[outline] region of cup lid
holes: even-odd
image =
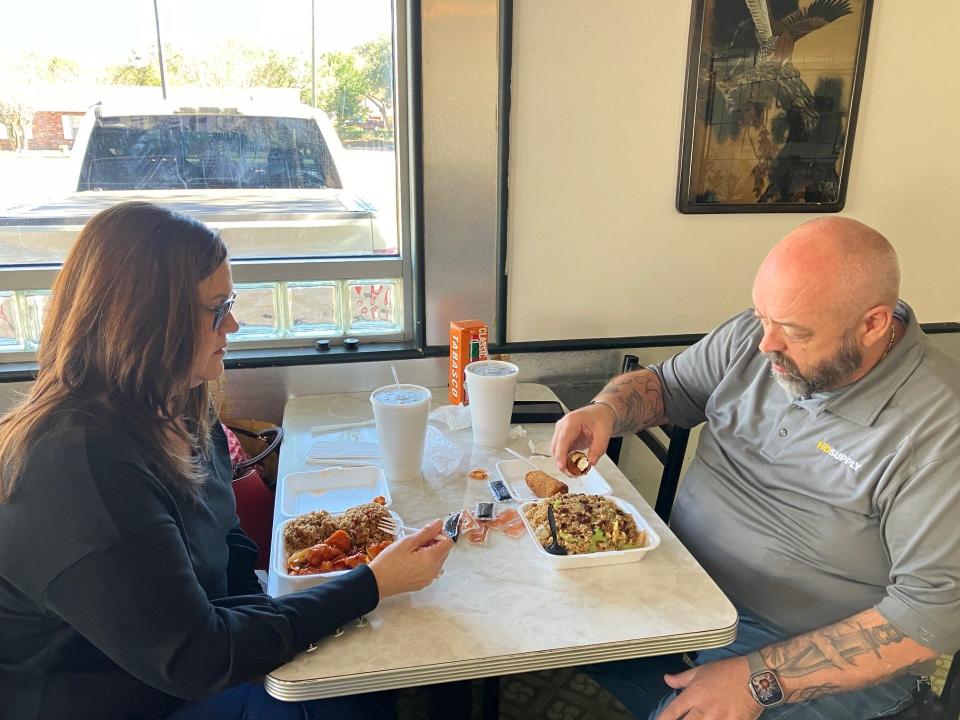
[[[419,405],[431,399],[431,394],[428,388],[417,385],[402,383],[398,385],[394,384],[375,389],[370,396],[370,400],[380,405],[395,406],[402,406]]]
[[[491,377],[506,376],[512,375],[519,372],[519,367],[512,363],[500,360],[479,360],[467,364],[464,369],[467,374]]]

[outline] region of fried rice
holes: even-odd
[[[324,541],[340,527],[338,521],[331,516],[329,512],[321,510],[306,513],[299,516],[286,525],[283,532],[285,549],[291,554]]]
[[[391,517],[386,508],[380,504],[371,502],[349,508],[341,515],[333,516],[327,511],[315,511],[306,513],[297,517],[286,525],[283,532],[284,548],[291,554],[325,541],[340,528],[347,532],[354,546],[360,547],[394,538],[390,534],[379,530],[377,526],[379,520]]]
[[[393,536],[378,529],[377,524],[382,519],[391,517],[388,510],[382,505],[371,502],[349,508],[338,519],[339,528],[347,532],[356,546],[362,546],[394,538]]]
[[[546,511],[549,504],[553,506],[559,543],[571,554],[579,554],[646,547],[647,535],[646,530],[639,530],[634,519],[602,495],[567,494],[541,500],[526,509],[525,514],[541,546],[545,546],[552,540]]]

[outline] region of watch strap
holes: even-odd
[[[749,673],[752,676],[759,672],[769,670],[758,649],[746,655],[748,661]]]

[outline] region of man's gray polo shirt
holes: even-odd
[[[770,374],[770,366],[758,349],[763,329],[751,310],[738,315],[674,358],[652,369],[661,377],[667,414],[671,422],[689,428],[706,420],[697,451],[678,494],[671,519],[672,528],[736,605],[787,631],[800,634],[874,607],[912,638],[944,654],[960,649],[960,362],[934,348],[922,332],[911,309],[902,301],[896,310],[906,325],[906,335],[874,369],[861,379],[818,402],[793,402]]]

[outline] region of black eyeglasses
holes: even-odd
[[[236,293],[232,293],[231,295],[215,306],[201,306],[202,309],[213,314],[213,330],[218,331],[235,304],[236,297]]]

